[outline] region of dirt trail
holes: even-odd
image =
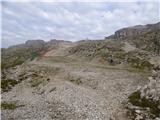
[[[62,43],[64,44],[59,43],[60,48],[59,46],[58,49],[55,49],[51,50],[44,55],[44,57],[58,56],[64,56],[65,55],[68,48],[74,45],[74,43],[70,44],[72,43]]]
[[[117,120],[125,120],[126,118],[122,111],[124,111],[122,103],[127,100],[127,96],[136,89],[138,84],[143,84],[142,76],[138,73],[129,71],[126,69],[121,69],[121,66],[103,66],[95,63],[89,62],[81,61],[75,57],[67,56],[66,50],[73,45],[63,45],[56,50],[52,50],[45,54],[45,57],[39,60],[30,62],[25,66],[24,64],[23,68],[25,72],[30,71],[37,70],[42,71],[43,78],[38,78],[39,80],[42,79],[42,83],[36,87],[31,87],[29,82],[30,80],[34,81],[34,78],[29,78],[21,83],[15,87],[10,92],[3,94],[3,100],[10,101],[18,101],[23,104],[25,104],[25,107],[19,108],[13,111],[6,111],[2,113],[3,120],[9,120],[11,117],[17,120],[67,120],[110,120],[111,117]],[[49,82],[45,80],[49,78]]]

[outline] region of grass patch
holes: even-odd
[[[19,107],[23,107],[25,105],[18,105],[14,102],[9,103],[5,102],[2,102],[1,105],[1,109],[6,110],[13,110]]]
[[[1,89],[3,92],[7,92],[7,91],[11,90],[11,88],[15,86],[15,85],[19,83],[18,81],[12,79],[8,79],[6,80],[2,80],[1,83]]]
[[[33,60],[40,55],[39,54],[38,52],[32,52],[31,55],[31,60]]]
[[[4,109],[10,109],[12,110],[18,107],[16,105],[15,103],[10,103],[4,102],[2,103],[1,104],[1,108]]]
[[[132,105],[138,106],[144,108],[148,108],[146,107],[150,108],[150,113],[154,115],[156,117],[160,117],[160,109],[158,107],[160,104],[160,102],[156,102],[152,100],[144,98],[142,98],[140,97],[140,93],[141,92],[137,91],[133,93],[128,97],[130,103],[132,103]]]

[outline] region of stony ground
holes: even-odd
[[[114,66],[108,65],[104,65],[97,62],[87,61],[86,62],[83,58],[79,58],[74,56],[68,56],[66,52],[70,45],[65,45],[56,50],[52,50],[47,53],[42,57],[33,61],[25,63],[17,68],[13,69],[8,72],[9,76],[17,80],[21,76],[23,77],[23,81],[17,85],[10,91],[2,93],[2,102],[4,101],[9,103],[12,102],[16,102],[16,104],[21,106],[11,110],[2,110],[2,120],[113,120],[127,120],[125,114],[125,110],[123,107],[123,103],[126,102],[128,95],[134,91],[137,87],[139,85],[146,83],[145,78],[147,76],[146,73],[138,71],[134,69],[127,67],[123,65]]]

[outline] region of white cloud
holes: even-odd
[[[143,24],[154,23],[159,21],[159,7],[157,3],[152,1],[153,2],[116,2],[118,3],[110,2],[101,2],[97,3],[92,2],[88,3],[83,2],[63,3],[59,3],[51,2],[53,3],[43,2],[44,3],[38,2],[27,2],[23,3],[15,2],[3,2],[6,4],[2,4],[2,33],[2,38],[3,43],[7,41],[11,41],[11,39],[18,42],[10,42],[18,44],[16,43],[25,42],[22,40],[33,39],[43,39],[47,40],[55,38],[60,39],[66,39],[74,41],[85,38],[102,38],[105,36],[112,34],[116,30],[125,27],[139,24]],[[12,44],[5,44],[5,47]],[[8,31],[8,34],[3,31]]]
[[[2,0],[2,1],[17,2],[25,3],[26,2],[47,2],[51,3],[56,2],[99,2],[97,3],[102,2],[140,2],[138,1],[144,2],[148,2],[159,1],[157,0]]]

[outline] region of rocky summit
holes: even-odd
[[[159,23],[154,24],[143,25],[119,29],[114,35],[107,37],[103,40],[84,40],[76,42],[71,42],[63,40],[58,40],[54,39],[48,42],[41,40],[30,40],[22,44],[1,49],[2,53],[1,72],[1,94],[2,98],[1,105],[1,120],[159,120],[160,118],[160,46]]]
[[[132,37],[144,34],[150,32],[158,30],[160,30],[160,22],[153,24],[142,25],[138,25],[124,28],[121,29],[116,31],[114,35],[109,36],[109,38],[122,39],[120,38]]]

